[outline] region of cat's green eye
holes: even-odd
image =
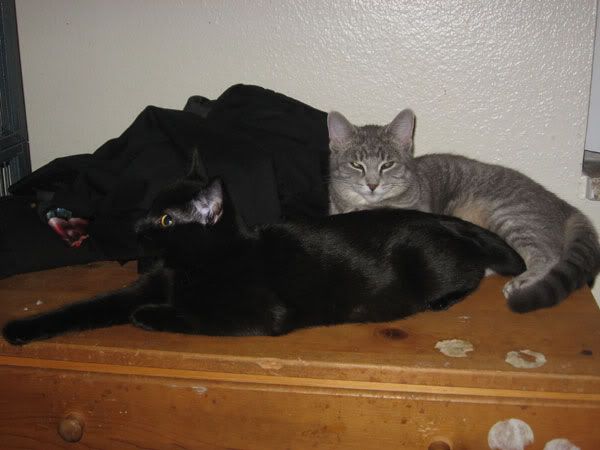
[[[380,170],[386,170],[392,167],[396,164],[395,161],[389,161],[381,165]]]
[[[165,214],[160,217],[159,222],[162,227],[165,228],[172,226],[174,222],[171,216],[167,214]]]
[[[361,170],[363,170],[363,165],[356,161],[353,161],[349,163],[353,168]]]

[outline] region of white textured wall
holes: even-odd
[[[597,0],[439,0],[274,1],[178,0],[17,0],[21,52],[33,165],[37,167],[58,156],[91,151],[106,140],[120,134],[146,104],[180,108],[192,93],[215,97],[234,82],[261,84],[326,110],[337,108],[357,123],[390,121],[399,109],[410,106],[418,116],[416,152],[452,151],[518,168],[586,212],[600,226],[600,204],[577,198],[587,113]]]

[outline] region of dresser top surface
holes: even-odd
[[[82,369],[87,363],[99,371],[113,367],[164,370],[194,371],[261,376],[381,383],[530,390],[600,394],[600,312],[588,288],[573,293],[565,302],[555,307],[522,315],[511,313],[500,291],[506,279],[495,276],[485,279],[475,293],[446,311],[422,313],[407,319],[386,323],[354,324],[298,330],[281,337],[211,337],[148,332],[129,325],[75,333],[16,348],[0,339],[0,364],[33,365],[39,367],[52,367],[51,361],[60,361],[64,369],[71,363]],[[98,263],[15,276],[0,281],[0,325],[10,319],[38,313],[97,293],[124,286],[137,276],[134,262],[122,267],[115,263]],[[465,357],[447,357],[436,346],[438,342],[453,339],[465,340],[473,346]],[[535,366],[536,355],[523,349],[543,354],[546,362],[538,367],[527,368],[515,367],[506,361],[508,352],[517,352],[516,361]]]

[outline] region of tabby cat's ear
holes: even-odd
[[[198,150],[194,149],[192,153],[192,160],[190,169],[187,176],[188,179],[191,179],[204,182],[208,181],[208,177],[206,171],[199,154]]]
[[[413,111],[409,109],[404,109],[395,117],[393,121],[386,126],[387,133],[390,133],[395,141],[402,144],[411,142],[413,137],[415,118]]]
[[[218,222],[222,215],[223,211],[223,187],[220,179],[216,178],[202,190],[198,196],[193,202],[194,207],[201,223],[205,225],[212,225]]]
[[[333,111],[328,114],[327,120],[330,142],[331,146],[343,145],[350,140],[355,132],[355,128],[340,112]]]

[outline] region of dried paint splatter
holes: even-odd
[[[582,450],[573,444],[573,443],[566,439],[554,439],[548,442],[544,445],[544,450]]]
[[[540,367],[546,363],[546,358],[544,354],[527,349],[522,350],[508,352],[505,359],[506,362],[514,367],[519,368],[530,369]]]
[[[459,357],[468,357],[467,353],[474,350],[473,344],[468,341],[459,339],[452,339],[450,340],[446,340],[440,341],[436,343],[435,348],[437,349],[446,356],[458,358]]]
[[[488,444],[491,450],[522,450],[528,445],[534,442],[534,435],[530,426],[525,422],[519,419],[512,418],[507,420],[498,422],[490,428],[488,435]]]
[[[201,394],[201,395],[206,393],[208,389],[206,387],[200,385],[192,387],[193,391],[197,393],[197,394]]]
[[[280,360],[276,358],[261,358],[256,360],[256,364],[257,364],[263,369],[278,370],[282,368],[284,363]]]

